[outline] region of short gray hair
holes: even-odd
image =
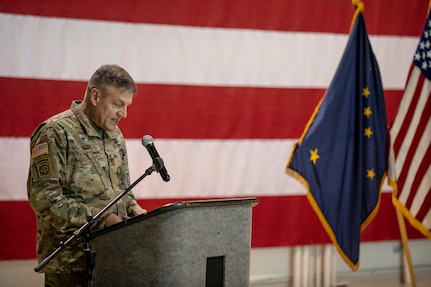
[[[88,95],[93,87],[104,91],[111,87],[120,89],[125,92],[137,93],[137,88],[136,84],[133,79],[127,71],[121,67],[117,65],[107,64],[108,65],[103,65],[96,70],[91,77],[88,83],[86,91],[86,95]]]

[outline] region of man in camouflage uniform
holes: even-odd
[[[117,125],[119,121],[127,116],[127,109],[138,89],[133,80],[125,70],[115,65],[103,65],[90,78],[83,101],[73,101],[70,109],[54,116],[39,125],[31,137],[31,158],[27,186],[29,201],[37,216],[37,252],[39,262],[47,257],[58,247],[60,242],[69,238],[73,232],[87,222],[87,216],[96,214],[129,185],[129,174],[127,153],[124,139]],[[45,286],[85,286],[85,258],[82,243],[71,245],[64,249],[41,270],[45,275]],[[102,217],[91,229],[97,229],[117,223],[127,216],[135,216],[146,212],[137,203],[131,191],[108,211]]]

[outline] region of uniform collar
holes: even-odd
[[[84,129],[86,133],[90,136],[98,137],[103,138],[105,134],[109,136],[111,138],[115,138],[116,132],[114,131],[106,131],[101,128],[102,127],[97,126],[91,118],[86,114],[84,112],[78,105],[82,102],[80,101],[73,101],[71,105],[71,109],[72,111],[80,122]]]

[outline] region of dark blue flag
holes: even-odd
[[[302,136],[293,148],[286,171],[304,184],[308,190],[307,197],[342,258],[353,270],[357,270],[359,266],[360,233],[374,217],[378,210],[381,188],[386,176],[387,162],[386,156],[387,146],[386,115],[384,97],[379,68],[370,44],[362,12],[360,10],[355,17],[349,39],[339,66],[329,87],[306,127]]]

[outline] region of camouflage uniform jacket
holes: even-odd
[[[48,256],[58,247],[60,242],[69,238],[76,229],[86,223],[88,215],[94,215],[109,203],[117,195],[124,191],[129,184],[129,175],[127,153],[124,139],[119,129],[113,132],[107,132],[96,126],[90,119],[78,106],[79,102],[73,102],[71,108],[47,120],[36,129],[31,138],[31,156],[27,188],[30,205],[36,213],[37,225],[37,251],[39,262]],[[64,248],[42,271],[48,273],[70,273],[83,272],[85,268],[85,257],[83,251],[83,242]],[[137,203],[131,192],[126,195],[103,216],[91,229],[100,228],[104,226],[103,220],[112,212],[122,217],[127,216],[134,216],[146,212]]]

